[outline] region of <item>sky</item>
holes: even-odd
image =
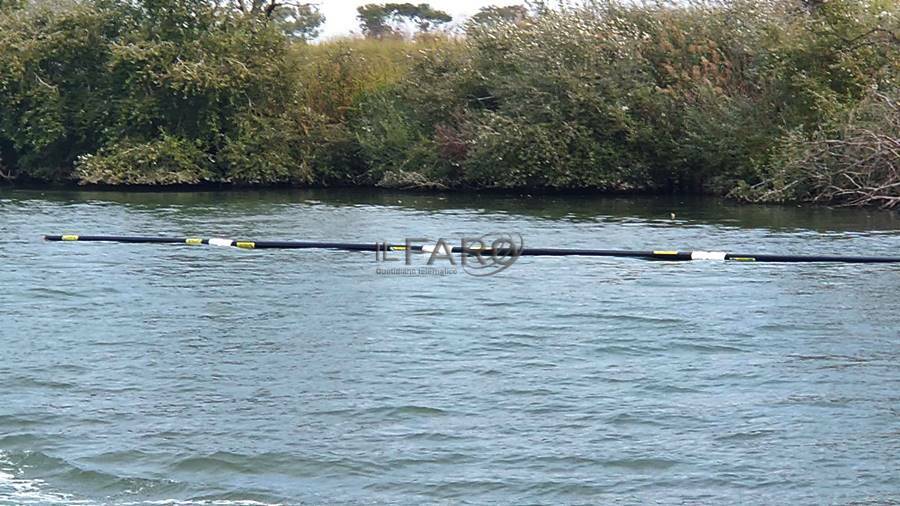
[[[319,7],[326,19],[321,31],[320,40],[353,33],[360,33],[358,22],[356,18],[356,7],[371,3],[384,3],[388,1],[408,1],[412,3],[429,3],[432,7],[445,11],[453,17],[455,22],[460,21],[463,17],[470,16],[475,13],[482,7],[491,5],[502,6],[520,4],[524,4],[524,0],[319,0]]]

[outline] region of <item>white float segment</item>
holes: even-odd
[[[439,243],[432,245],[422,245],[422,251],[426,253],[432,253],[439,248],[437,244],[441,244],[440,252],[439,250],[438,255],[450,255],[452,252],[452,246],[446,243]]]
[[[233,245],[233,241],[229,239],[219,238],[209,238],[208,244],[212,246],[216,246],[229,247]]]
[[[724,261],[726,258],[726,252],[699,251],[693,251],[691,254],[691,260],[717,260]]]

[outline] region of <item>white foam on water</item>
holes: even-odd
[[[43,480],[19,478],[15,475],[17,471],[9,461],[4,453],[0,451],[0,504],[7,504],[28,505],[32,504],[51,505],[55,504],[76,505],[86,505],[91,503],[87,501],[77,499],[70,494],[59,493],[46,490],[47,486]]]
[[[51,491],[45,481],[38,479],[28,479],[16,477],[19,472],[10,462],[4,452],[0,451],[0,505],[67,505],[90,506],[102,504],[113,504],[123,506],[136,506],[143,505],[168,506],[281,506],[281,503],[267,503],[250,500],[196,500],[164,499],[160,500],[119,502],[113,501],[100,503],[78,498],[71,494]]]

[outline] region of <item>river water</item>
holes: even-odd
[[[780,264],[641,261],[636,259],[524,257],[496,276],[445,275],[402,276],[378,274],[374,254],[315,250],[251,250],[192,246],[43,242],[41,234],[161,235],[362,242],[403,241],[405,237],[452,238],[497,231],[520,233],[528,246],[628,249],[695,249],[766,253],[893,255],[900,251],[900,216],[886,212],[732,205],[713,200],[427,195],[338,191],[279,191],[220,193],[104,193],[0,189],[0,504],[526,504],[897,503],[900,497],[900,265]]]

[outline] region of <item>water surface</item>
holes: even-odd
[[[708,200],[432,195],[330,191],[214,193],[113,193],[4,190],[0,199],[0,503],[17,504],[299,504],[450,504],[877,503],[900,502],[900,267],[891,265],[675,263],[605,258],[524,258],[499,275],[479,279],[465,274],[417,277],[379,276],[373,254],[326,251],[250,251],[204,247],[43,242],[41,234],[164,235],[369,242],[417,237],[453,237],[496,231],[520,232],[529,246],[635,249],[699,249],[765,253],[897,255],[900,250],[900,218],[894,213],[798,207],[746,207]]]

